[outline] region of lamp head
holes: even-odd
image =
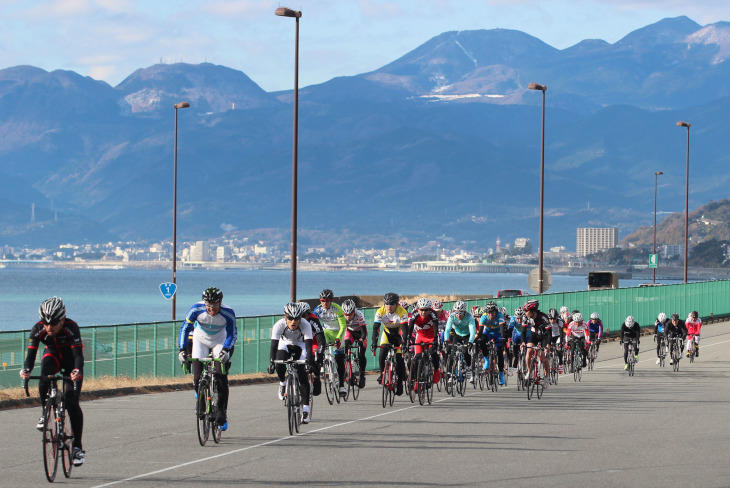
[[[301,11],[297,11],[284,7],[280,7],[275,10],[275,15],[280,16],[288,17],[299,18],[303,15]]]

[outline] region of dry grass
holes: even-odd
[[[135,379],[124,376],[115,377],[107,376],[85,379],[83,385],[83,392],[87,393],[134,388],[144,389],[151,387],[170,387],[171,390],[178,389],[182,386],[186,388],[192,388],[192,376],[188,375],[183,377],[139,377]],[[25,391],[20,387],[16,388],[6,388],[0,389],[0,402],[8,400],[21,400],[25,398]],[[232,382],[244,380],[272,378],[271,376],[263,373],[231,375],[228,380]],[[37,387],[31,383],[29,390],[32,397],[37,396]]]

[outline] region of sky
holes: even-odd
[[[301,11],[299,87],[321,83],[338,76],[349,76],[372,71],[395,60],[432,38],[446,31],[504,28],[523,31],[558,49],[567,48],[585,39],[602,39],[612,44],[632,31],[668,17],[687,16],[701,25],[730,20],[730,2],[724,0],[469,0],[151,0],[0,0],[0,69],[20,65],[31,65],[50,71],[58,69],[74,71],[115,86],[136,70],[160,63],[213,63],[242,71],[266,91],[293,89],[295,19],[274,16],[275,8],[282,6]]]

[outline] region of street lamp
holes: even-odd
[[[174,141],[174,173],[173,204],[173,226],[172,277],[172,283],[176,285],[176,252],[177,222],[177,152],[178,130],[178,109],[188,108],[191,105],[187,102],[182,102],[174,104],[175,114]],[[172,321],[176,321],[176,292],[172,297]]]
[[[691,124],[683,121],[679,121],[675,124],[678,126],[687,128],[687,139],[686,162],[686,185],[685,208],[685,228],[684,251],[684,268],[683,273],[684,283],[688,283],[688,206],[689,184],[689,162],[690,140],[690,130]]]
[[[654,173],[655,177],[654,207],[654,215],[653,238],[653,254],[656,255],[656,241],[657,219],[657,186],[658,176],[664,173],[660,171]],[[653,279],[652,283],[655,283],[656,277],[656,268],[652,268]]]
[[[298,69],[299,47],[299,19],[302,15],[302,11],[297,11],[284,7],[278,7],[275,12],[276,16],[290,17],[295,18],[296,23],[295,46],[294,90],[294,112],[293,135],[293,152],[292,175],[292,227],[291,256],[290,301],[292,302],[296,301],[296,273],[297,251],[297,162],[298,134]]]
[[[540,209],[539,232],[539,240],[538,265],[539,269],[538,274],[538,294],[542,294],[544,289],[543,282],[543,236],[544,230],[543,226],[544,220],[544,167],[545,133],[545,97],[547,86],[534,83],[530,83],[527,89],[542,91],[542,125],[541,148],[540,188]]]

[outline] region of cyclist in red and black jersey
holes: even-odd
[[[530,330],[528,348],[526,357],[528,368],[531,368],[531,359],[534,352],[533,347],[539,345],[544,348],[539,358],[543,365],[545,379],[549,374],[549,360],[547,350],[551,341],[552,333],[552,326],[547,315],[539,310],[539,300],[528,300],[523,306],[525,318],[522,325],[522,337],[528,337],[527,331]],[[548,382],[544,382],[543,388],[546,388]],[[532,371],[528,370],[528,377]]]
[[[26,359],[19,376],[24,380],[28,379],[33,368],[40,343],[46,345],[41,360],[41,376],[52,376],[62,371],[72,379],[67,381],[64,400],[74,434],[73,447],[73,464],[78,467],[84,463],[85,453],[82,448],[83,414],[79,404],[79,397],[82,385],[84,360],[82,352],[83,345],[78,324],[70,319],[66,318],[66,309],[61,299],[54,297],[44,300],[39,309],[40,320],[31,329]],[[39,392],[42,406],[45,406],[46,398],[50,385],[50,380],[39,380]],[[44,419],[42,415],[36,427],[40,430],[44,429]]]
[[[313,396],[317,396],[321,394],[321,383],[320,374],[324,359],[324,350],[328,347],[326,341],[320,319],[316,314],[312,313],[310,305],[306,302],[300,302],[303,310],[303,318],[309,322],[312,329],[313,339],[312,349],[315,359],[316,367],[312,369],[313,382],[312,386],[313,390],[312,392]]]
[[[433,364],[434,372],[433,382],[436,383],[440,380],[439,368],[440,364],[438,350],[438,336],[439,318],[436,312],[433,311],[431,299],[423,297],[417,301],[417,312],[412,315],[408,323],[408,327],[406,337],[406,347],[411,339],[413,333],[415,333],[414,345],[414,350],[416,357],[412,371],[414,374],[418,369],[418,362],[425,351],[424,347],[415,344],[420,343],[425,343],[432,344],[430,351],[431,360]]]

